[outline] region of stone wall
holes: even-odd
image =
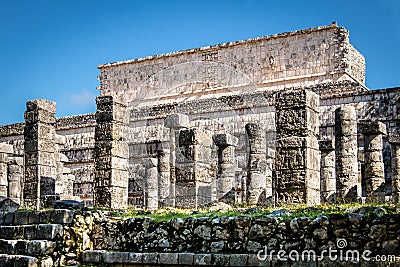
[[[361,263],[351,263],[363,265],[369,263],[360,256],[365,255],[373,262],[375,256],[391,256],[392,262],[400,255],[399,238],[400,218],[398,212],[390,213],[379,207],[356,207],[337,213],[322,214],[314,218],[304,217],[288,218],[279,214],[290,214],[286,211],[280,210],[260,217],[248,215],[209,218],[203,217],[176,218],[166,221],[157,222],[153,219],[144,217],[121,218],[107,215],[108,212],[94,211],[47,210],[41,211],[23,211],[0,213],[0,264],[11,267],[18,259],[14,254],[25,255],[22,260],[41,264],[38,266],[75,266],[80,263],[87,264],[126,264],[132,266],[143,264],[155,265],[159,264],[237,266],[265,266],[276,264],[283,266],[295,266],[303,262],[304,266],[323,263],[336,264],[340,263],[349,264],[351,260],[348,255],[356,258],[357,254],[345,254],[358,250]],[[296,250],[300,255],[304,251],[314,251],[317,258],[325,250],[324,259],[294,261],[289,258],[289,252]],[[328,248],[332,250],[332,256],[337,256],[336,260],[329,260],[327,252]],[[275,257],[260,260],[257,255],[263,257],[271,253]],[[280,259],[276,257],[279,250],[284,251]]]
[[[185,101],[189,99],[208,98],[234,93],[241,93],[250,92],[260,88],[277,89],[284,89],[289,82],[291,87],[298,86],[309,86],[321,83],[343,81],[343,80],[364,82],[365,70],[365,63],[363,57],[350,45],[348,31],[335,24],[326,26],[246,40],[205,47],[161,55],[100,65],[100,89],[101,95],[125,95],[132,105],[153,105],[160,102],[169,103],[176,101]]]
[[[190,127],[199,127],[216,133],[225,132],[233,135],[238,138],[238,143],[235,149],[235,156],[237,165],[236,180],[240,181],[246,173],[248,151],[245,127],[246,123],[265,123],[267,146],[266,150],[268,173],[272,173],[274,169],[275,149],[275,102],[273,93],[260,92],[247,94],[227,96],[206,100],[197,100],[179,104],[161,104],[151,108],[139,108],[131,109],[128,135],[129,145],[129,167],[131,182],[129,197],[139,196],[138,203],[140,207],[140,192],[144,187],[144,168],[141,161],[147,154],[151,141],[159,141],[162,148],[169,148],[169,129],[164,126],[164,119],[168,114],[179,113],[187,114],[190,119]],[[330,139],[334,140],[334,111],[339,107],[350,104],[356,108],[358,118],[373,120],[378,119],[386,123],[387,131],[391,132],[400,126],[397,114],[399,107],[400,90],[398,88],[369,91],[364,91],[356,84],[344,82],[335,84],[325,84],[307,88],[321,94],[320,121],[320,132],[319,139],[325,140]],[[69,162],[64,163],[75,176],[74,187],[74,195],[84,199],[92,200],[94,175],[94,162],[93,158],[95,118],[93,114],[89,114],[57,119],[56,134],[65,136],[66,142],[60,151],[68,157]],[[23,124],[0,126],[0,141],[12,144],[16,155],[23,155]],[[391,164],[390,146],[384,135],[383,151],[387,194],[390,194]],[[217,161],[217,147],[214,145],[212,158],[216,167]],[[364,147],[363,136],[359,134],[358,147]],[[329,87],[334,92],[341,92],[341,95],[328,95]]]
[[[254,217],[247,215],[232,217],[209,218],[205,217],[182,219],[178,218],[163,222],[157,222],[149,218],[131,218],[121,219],[108,217],[99,212],[85,212],[76,214],[74,221],[79,228],[70,227],[68,236],[74,236],[73,231],[84,229],[84,247],[95,251],[83,253],[83,259],[88,262],[93,262],[93,256],[100,257],[104,256],[103,261],[109,257],[113,257],[115,263],[137,263],[132,259],[124,261],[124,257],[128,257],[129,253],[137,254],[136,257],[155,257],[153,264],[164,254],[169,254],[170,264],[176,263],[173,259],[184,254],[189,257],[196,257],[196,255],[206,255],[214,260],[220,255],[227,255],[228,262],[236,256],[246,262],[240,266],[259,266],[260,262],[257,258],[258,251],[263,250],[260,255],[264,255],[265,247],[269,252],[283,250],[288,254],[292,250],[298,251],[313,250],[317,255],[321,255],[322,251],[331,248],[342,252],[358,250],[361,255],[366,249],[371,251],[370,257],[378,255],[400,255],[398,230],[399,226],[399,214],[389,214],[382,208],[363,207],[365,208],[354,208],[342,213],[322,214],[315,218],[301,217],[289,219],[275,215],[260,217]],[[292,266],[289,259],[289,263],[281,262],[285,266]],[[216,263],[214,264],[227,266],[228,263]],[[81,248],[78,241],[76,248]],[[109,254],[105,251],[114,251]]]

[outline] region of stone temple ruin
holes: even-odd
[[[96,98],[97,113],[55,118],[56,104],[46,100],[33,100],[26,103],[25,122],[0,126],[0,194],[28,208],[49,207],[56,199],[83,200],[87,206],[122,208],[130,206],[151,209],[166,207],[185,207],[196,208],[220,201],[231,204],[246,203],[252,205],[315,204],[337,202],[398,202],[400,193],[400,137],[399,133],[400,88],[370,90],[365,85],[365,59],[350,43],[348,31],[334,24],[326,26],[143,58],[100,65],[100,96]]]

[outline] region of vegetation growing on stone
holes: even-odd
[[[306,205],[290,206],[285,206],[277,208],[269,207],[231,208],[233,207],[223,209],[207,208],[197,210],[177,208],[160,209],[155,211],[151,211],[140,209],[131,209],[115,211],[103,209],[112,217],[131,218],[152,218],[156,222],[166,221],[177,218],[185,219],[188,218],[216,218],[227,217],[248,216],[256,218],[261,217],[280,217],[284,219],[290,219],[302,217],[306,217],[313,219],[321,215],[355,213],[361,213],[367,215],[378,209],[383,209],[383,213],[394,213],[400,211],[400,206],[393,204],[372,205],[370,204],[353,204],[329,205],[320,205],[311,207]]]

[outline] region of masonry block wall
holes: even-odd
[[[365,62],[363,56],[350,45],[348,30],[333,24],[327,26],[241,41],[222,44],[151,57],[99,65],[100,72],[101,95],[115,94],[127,96],[129,101],[138,105],[153,105],[155,100],[159,103],[170,103],[174,101],[183,101],[188,96],[199,98],[207,98],[234,93],[241,93],[260,88],[281,89],[287,87],[288,82],[293,86],[309,86],[326,82],[334,82],[346,80],[364,82],[365,76]]]
[[[24,141],[25,159],[25,173],[23,187],[23,205],[27,208],[33,208],[38,209],[42,207],[46,207],[46,196],[51,196],[55,195],[56,163],[53,155],[56,151],[55,128],[55,121],[56,103],[45,100],[28,101],[26,105],[27,109],[25,113]]]
[[[127,208],[128,192],[128,147],[126,137],[126,125],[127,121],[126,110],[126,106],[121,99],[115,96],[96,97],[97,110],[96,115],[95,142],[95,149],[94,153],[95,159],[94,202],[94,206],[98,207],[115,208]]]

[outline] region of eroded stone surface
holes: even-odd
[[[212,134],[208,131],[195,128],[180,130],[178,140],[176,152],[176,164],[175,168],[176,182],[175,192],[176,196],[176,207],[196,207],[205,205],[211,203],[212,181],[213,177],[210,162],[211,164],[211,156]]]
[[[238,140],[236,137],[226,133],[222,134],[217,134],[213,136],[214,143],[218,146],[218,167],[216,180],[217,200],[232,204],[235,203],[235,196],[234,192],[235,182],[235,169],[236,171],[235,161],[234,146],[238,144]]]
[[[384,170],[383,153],[382,155],[383,148],[383,144],[382,135],[386,134],[386,125],[381,122],[362,121],[359,125],[361,133],[364,135],[364,155],[366,168],[365,172],[366,188],[367,195],[365,200],[370,203],[385,203],[385,185]]]
[[[95,146],[94,150],[95,160],[94,200],[94,205],[98,207],[119,208],[123,208],[127,207],[128,197],[128,181],[129,177],[128,170],[128,161],[129,153],[126,136],[126,125],[127,121],[126,106],[120,99],[110,96],[96,97],[97,108],[96,117],[97,124],[95,130]]]
[[[263,198],[272,197],[272,183],[267,183],[266,174],[266,144],[265,129],[262,123],[258,124],[254,123],[248,123],[245,127],[249,145],[249,150],[247,172],[247,182],[246,180],[247,197],[246,201],[252,205],[256,205]]]
[[[319,96],[312,92],[307,90],[297,90],[293,91],[287,91],[278,93],[276,99],[276,116],[277,144],[276,157],[277,201],[278,205],[289,204],[310,204],[314,205],[320,203],[320,155],[319,146],[316,138],[319,132]]]
[[[319,143],[319,148],[321,152],[321,201],[327,203],[332,203],[335,201],[336,187],[335,161],[335,146],[333,140],[320,140]]]
[[[55,130],[55,121],[56,103],[46,100],[41,99],[29,101],[26,104],[27,109],[25,113],[24,142],[25,166],[25,172],[23,192],[23,206],[27,208],[32,208],[39,209],[48,206],[46,202],[46,195],[51,197],[55,195],[56,163],[53,152],[56,153]]]
[[[361,196],[361,184],[358,177],[359,174],[357,156],[358,151],[357,140],[357,120],[355,108],[351,105],[347,105],[335,110],[335,148],[336,170],[336,202],[356,202]]]

